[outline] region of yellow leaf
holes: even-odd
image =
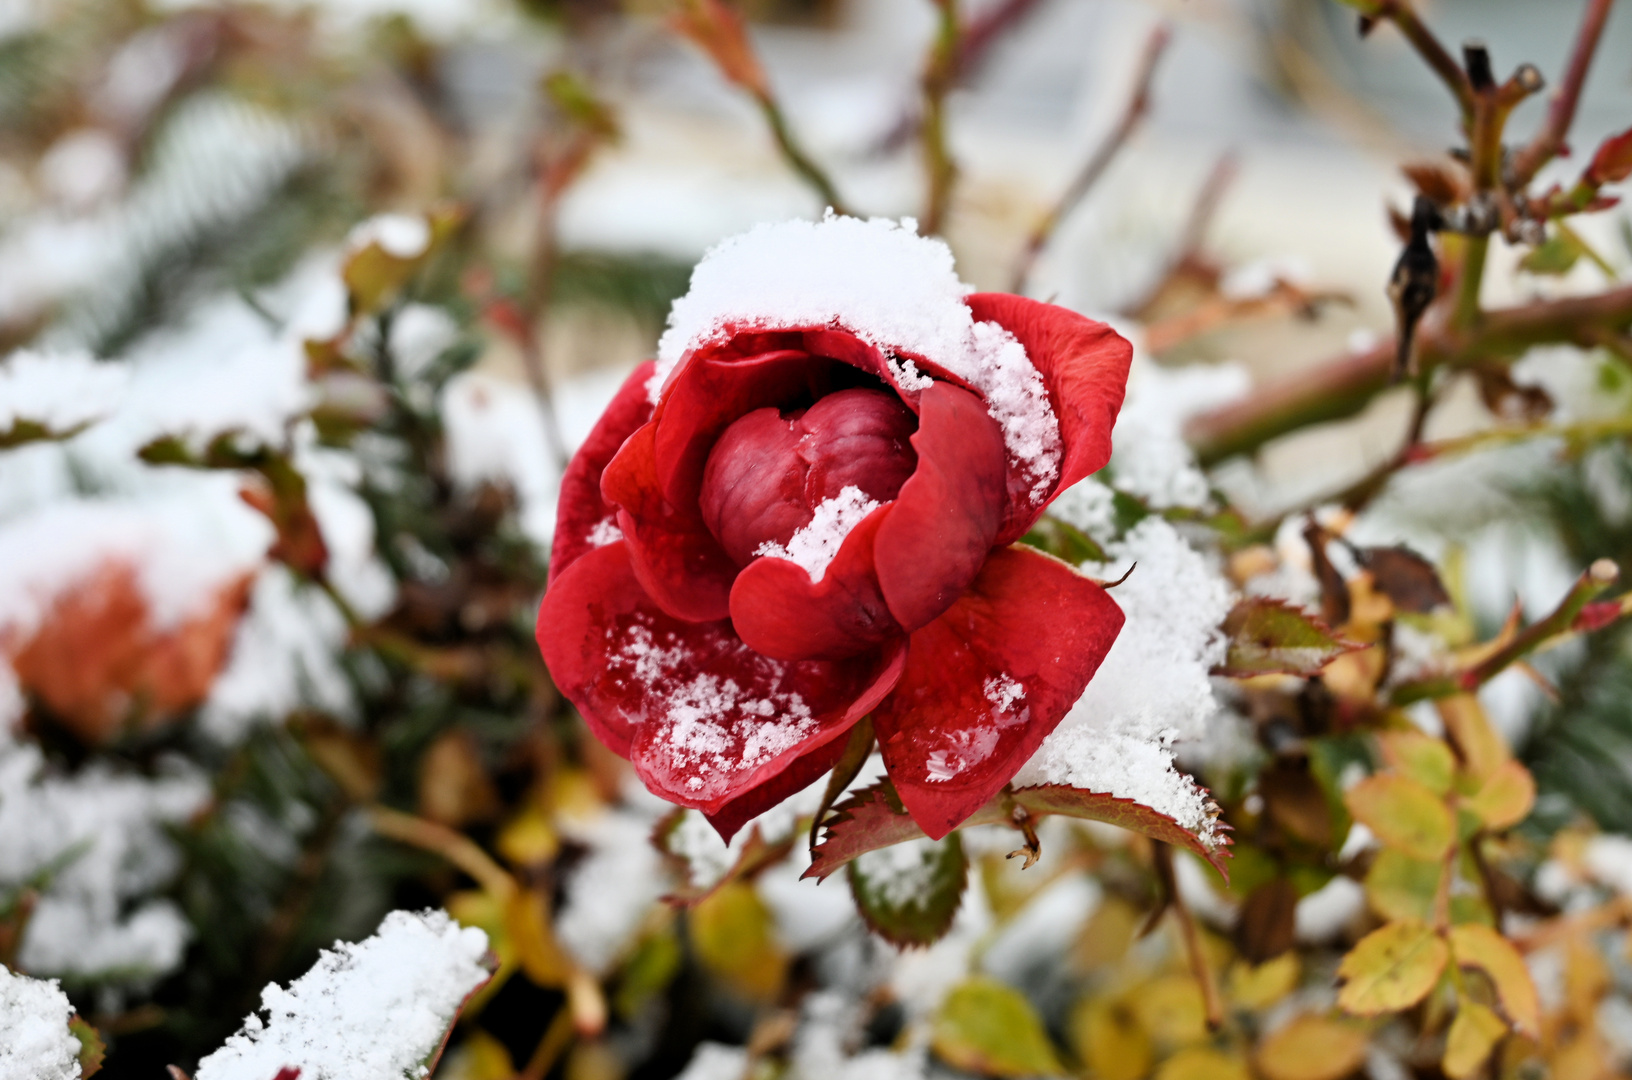
[[[1068,1024],[1068,1030],[1074,1050],[1097,1080],[1138,1080],[1149,1073],[1153,1060],[1153,1052],[1149,1037],[1139,1025],[1133,1013],[1121,1003],[1113,1000],[1085,998],[1073,1008]]]
[[[555,940],[551,928],[548,898],[536,889],[517,890],[510,901],[505,922],[522,970],[532,982],[541,987],[563,986],[571,971],[572,965]]]
[[[1128,1002],[1140,1024],[1158,1044],[1174,1048],[1205,1040],[1208,1036],[1205,1003],[1199,986],[1192,975],[1186,973],[1162,976],[1140,986],[1128,995]]]
[[[1386,731],[1377,737],[1384,759],[1394,770],[1422,784],[1438,795],[1443,795],[1450,790],[1456,767],[1455,758],[1449,746],[1442,741],[1415,730]]]
[[[1086,923],[1075,946],[1074,957],[1081,966],[1089,969],[1112,965],[1120,961],[1132,942],[1142,920],[1141,913],[1126,901],[1115,897],[1108,897],[1095,910]]]
[[[987,976],[967,979],[952,990],[934,1020],[930,1046],[939,1058],[956,1069],[997,1077],[1053,1076],[1065,1072],[1041,1021],[1027,999],[1016,990]]]
[[[1364,884],[1368,900],[1376,914],[1387,920],[1415,919],[1423,922],[1430,921],[1443,867],[1441,862],[1414,859],[1394,849],[1385,849],[1379,853],[1367,873]]]
[[[1464,802],[1464,806],[1478,817],[1489,830],[1501,830],[1517,825],[1528,816],[1534,804],[1536,791],[1535,784],[1530,772],[1517,760],[1508,760],[1493,770],[1477,793]]]
[[[1280,1028],[1264,1040],[1257,1053],[1258,1068],[1267,1080],[1340,1080],[1356,1070],[1365,1059],[1368,1044],[1365,1033],[1351,1024],[1313,1014],[1304,1014]]]
[[[1483,780],[1492,774],[1501,764],[1510,759],[1511,755],[1506,743],[1490,723],[1477,698],[1470,694],[1462,694],[1438,700],[1435,706],[1449,735],[1460,750],[1468,772],[1476,779]]]
[[[1496,989],[1501,1006],[1508,1018],[1521,1032],[1534,1037],[1540,1033],[1540,1004],[1538,994],[1523,958],[1513,945],[1493,929],[1483,925],[1471,923],[1453,927],[1450,933],[1451,948],[1459,965],[1480,970],[1488,976]]]
[[[698,903],[690,912],[691,941],[700,961],[737,990],[750,998],[770,999],[780,991],[786,976],[788,960],[774,940],[772,915],[749,883],[737,881],[726,884]]]
[[[537,802],[529,801],[518,814],[505,824],[495,839],[495,847],[502,856],[514,866],[535,866],[552,862],[559,850],[560,842],[551,818]]]
[[[1345,803],[1353,817],[1367,826],[1385,846],[1394,848],[1411,857],[1426,860],[1440,859],[1455,837],[1455,821],[1451,812],[1439,796],[1422,784],[1405,776],[1384,774],[1370,777],[1354,785],[1344,795]]]
[[[1565,948],[1564,981],[1564,998],[1570,1013],[1582,1027],[1590,1027],[1594,1024],[1598,1005],[1612,984],[1612,974],[1605,957],[1582,937],[1572,937]]]
[[[486,1031],[477,1028],[472,1030],[449,1056],[436,1075],[451,1080],[508,1080],[515,1075],[516,1069],[508,1050],[500,1041]]]
[[[1301,967],[1296,951],[1290,951],[1255,967],[1238,960],[1230,968],[1227,990],[1233,1003],[1242,1008],[1255,1011],[1266,1008],[1283,998],[1296,988],[1301,972]]]
[[[1183,1050],[1166,1060],[1156,1072],[1154,1080],[1251,1080],[1249,1071],[1240,1059],[1210,1048],[1197,1047]]]
[[[1464,1000],[1449,1030],[1442,1064],[1445,1073],[1454,1080],[1464,1080],[1480,1069],[1497,1043],[1507,1032],[1507,1024],[1490,1009],[1470,1000]]]
[[[1342,961],[1337,974],[1346,982],[1339,994],[1339,1004],[1350,1013],[1369,1016],[1402,1010],[1415,1004],[1430,992],[1444,969],[1449,953],[1447,943],[1428,926],[1417,920],[1404,920],[1388,924],[1364,937]]]

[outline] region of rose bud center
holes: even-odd
[[[786,544],[798,530],[811,522],[817,506],[854,486],[877,504],[893,500],[916,468],[918,458],[909,440],[917,425],[916,417],[894,394],[868,389],[849,389],[827,395],[805,410],[785,413],[772,406],[756,410],[737,419],[718,439],[706,463],[699,503],[703,519],[729,556],[740,566],[746,566],[764,543]]]

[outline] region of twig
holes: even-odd
[[[957,56],[956,80],[961,83],[976,76],[988,58],[995,42],[1015,28],[1038,9],[1042,0],[1003,0],[995,6],[968,21],[961,32]]]
[[[1617,565],[1610,559],[1599,559],[1581,575],[1553,612],[1516,634],[1505,644],[1472,666],[1456,674],[1415,680],[1397,685],[1391,696],[1391,704],[1398,707],[1419,701],[1474,691],[1511,665],[1534,652],[1543,651],[1576,632],[1578,619],[1591,601],[1609,587],[1619,573]],[[1607,619],[1594,621],[1597,627],[1626,614],[1624,604]]]
[[[515,1080],[544,1080],[562,1054],[571,1044],[575,1032],[570,1008],[564,1001],[541,1038],[525,1067],[516,1074]]]
[[[782,155],[790,167],[818,194],[824,205],[838,214],[850,213],[830,177],[804,150],[794,137],[779,103],[766,91],[756,95],[756,99]]]
[[[1010,291],[1023,294],[1037,257],[1061,222],[1082,200],[1110,165],[1149,110],[1152,84],[1157,65],[1171,38],[1171,29],[1164,24],[1157,27],[1148,38],[1133,84],[1133,91],[1117,125],[1075,176],[1055,205],[1040,218],[1029,235],[1012,274]]]
[[[1508,183],[1515,191],[1524,188],[1542,167],[1564,149],[1585,81],[1600,40],[1603,28],[1615,0],[1589,0],[1576,36],[1565,75],[1550,103],[1546,121],[1534,138],[1512,160]]]
[[[470,839],[461,833],[440,824],[379,805],[369,808],[369,818],[374,830],[383,836],[435,853],[465,873],[497,899],[508,901],[517,893],[518,887],[512,876]]]
[[[1377,0],[1371,3],[1354,3],[1363,13],[1373,19],[1386,19],[1394,24],[1452,93],[1465,119],[1471,121],[1473,113],[1473,89],[1467,73],[1422,21],[1408,0]]]
[[[1301,312],[1314,312],[1321,304],[1353,302],[1347,294],[1332,291],[1309,293],[1284,282],[1277,282],[1276,287],[1264,295],[1238,299],[1215,296],[1181,315],[1148,324],[1146,331],[1146,345],[1152,353],[1159,354],[1202,334],[1229,324],[1257,318],[1266,318]]]
[[[1395,344],[1388,340],[1365,352],[1348,354],[1258,389],[1246,400],[1199,416],[1187,425],[1186,434],[1202,464],[1213,464],[1235,454],[1250,452],[1272,439],[1314,423],[1344,419],[1361,411],[1375,395],[1388,387],[1395,360]],[[1419,343],[1419,364],[1424,372],[1440,366],[1519,355],[1531,346],[1552,343],[1595,343],[1604,332],[1621,332],[1632,323],[1632,286],[1625,286],[1592,296],[1564,298],[1486,312],[1477,325],[1463,330],[1448,327],[1424,328]]]
[[[1202,993],[1207,1024],[1210,1030],[1218,1030],[1223,1024],[1223,1008],[1215,975],[1207,961],[1195,922],[1178,890],[1173,862],[1173,848],[1168,844],[1158,841],[1152,846],[1157,873],[1166,894],[1167,906],[1173,913],[1178,924],[1192,972]]]
[[[1588,443],[1616,437],[1632,437],[1632,417],[1616,417],[1565,425],[1554,425],[1546,422],[1503,427],[1419,445],[1412,451],[1408,464],[1417,464],[1500,445],[1522,442],[1542,438],[1557,438],[1572,444]]]
[[[924,156],[927,187],[927,198],[921,226],[925,235],[935,235],[942,231],[957,176],[957,166],[948,146],[945,109],[946,97],[959,74],[960,38],[956,0],[935,0],[939,13],[936,33],[931,45],[922,80],[924,110],[920,133]]]

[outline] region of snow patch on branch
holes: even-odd
[[[486,935],[479,929],[459,926],[442,911],[396,911],[387,915],[374,936],[354,945],[337,941],[333,950],[325,950],[312,969],[285,988],[271,983],[262,992],[262,1012],[247,1017],[240,1032],[200,1062],[195,1080],[267,1080],[286,1067],[295,1067],[312,1080],[394,1080],[428,1075],[424,1061],[437,1050],[466,997],[488,979]]]

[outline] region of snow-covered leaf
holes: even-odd
[[[1223,628],[1230,641],[1224,663],[1213,670],[1215,674],[1238,678],[1277,673],[1308,677],[1315,674],[1336,657],[1360,647],[1342,639],[1316,617],[1282,601],[1256,596],[1239,602],[1224,621]]]
[[[77,1058],[81,1069],[80,1075],[81,1080],[85,1080],[101,1070],[106,1054],[106,1045],[95,1027],[76,1014],[69,1021],[69,1031],[78,1042],[80,1047]]]
[[[1112,824],[1196,853],[1227,877],[1228,838],[1219,838],[1212,847],[1168,816],[1135,801],[1063,785],[1042,785],[1001,792],[964,822],[964,826],[1003,824],[1018,827],[1031,819],[1054,814]],[[823,842],[814,849],[811,866],[803,876],[823,879],[861,854],[925,836],[902,806],[892,786],[887,780],[862,790],[840,804],[826,824]]]
[[[849,862],[847,869],[849,882],[859,913],[871,929],[896,946],[923,946],[938,940],[950,929],[966,884],[968,864],[959,836],[955,831],[940,841],[918,840],[868,852]]]

